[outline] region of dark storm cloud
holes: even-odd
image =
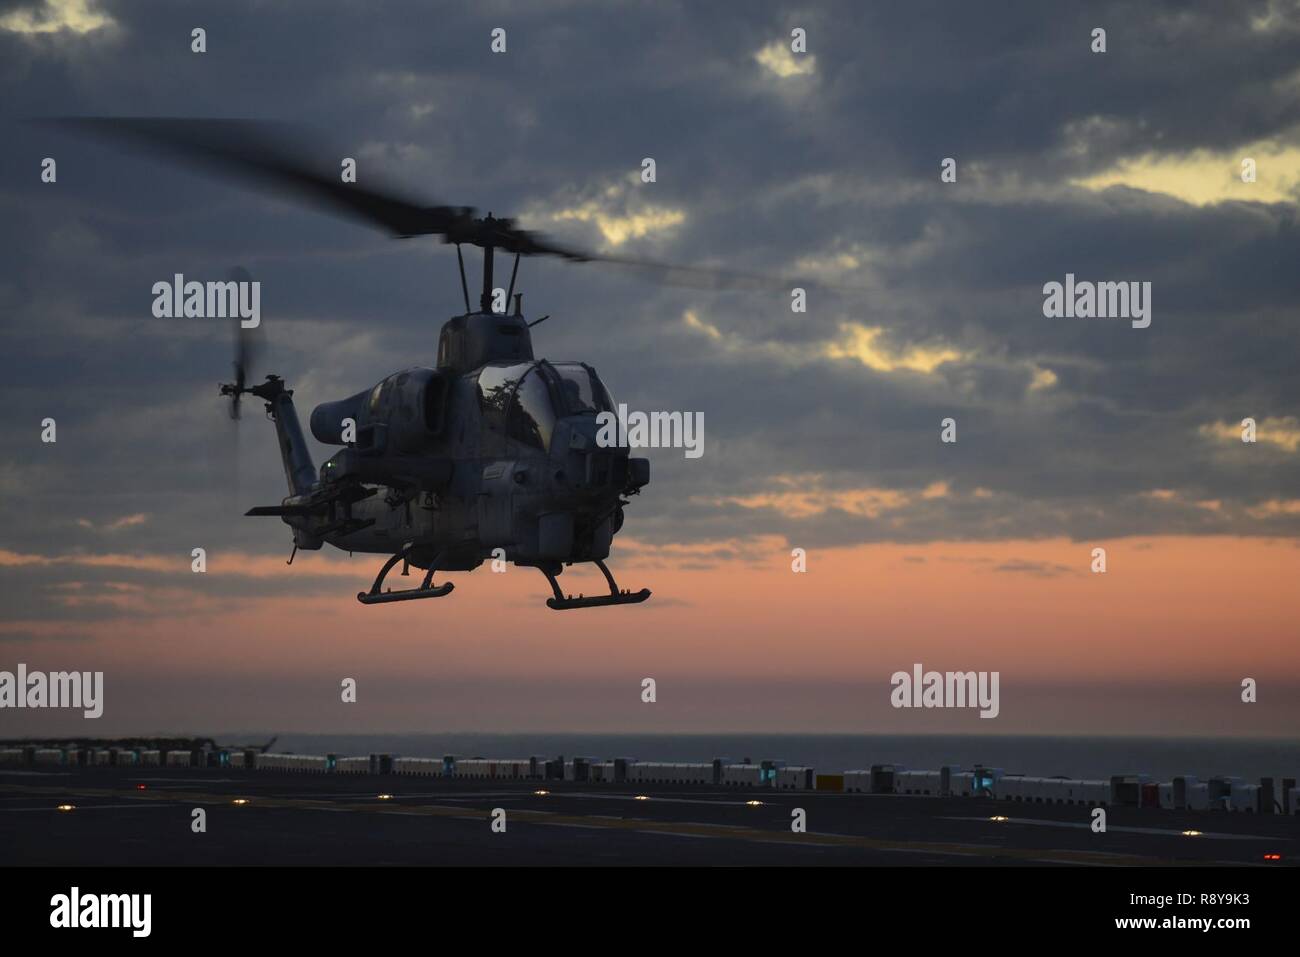
[[[461,306],[451,250],[430,241],[401,240],[16,119],[34,115],[248,116],[293,121],[322,132],[324,166],[356,156],[362,179],[383,176],[433,200],[529,215],[529,224],[593,248],[604,241],[594,224],[549,217],[588,204],[615,217],[660,208],[684,213],[682,224],[629,240],[615,252],[807,277],[811,311],[793,316],[786,294],[670,289],[596,266],[529,261],[520,274],[527,312],[556,316],[536,331],[539,354],[590,360],[629,406],[705,412],[705,457],[653,451],[653,483],[630,511],[627,533],[650,543],[725,541],[743,558],[766,535],[818,546],[873,541],[1188,533],[1297,534],[1300,514],[1259,508],[1296,498],[1296,450],[1210,440],[1202,427],[1298,415],[1300,391],[1294,372],[1299,241],[1295,202],[1195,205],[1121,186],[1099,194],[1069,184],[1127,157],[1201,149],[1222,152],[1265,138],[1296,144],[1300,17],[1289,3],[838,5],[643,4],[443,4],[91,4],[114,24],[82,33],[0,34],[5,150],[0,152],[0,329],[2,382],[0,547],[54,556],[76,549],[186,556],[191,549],[287,550],[280,523],[234,517],[284,494],[269,427],[254,410],[235,433],[214,393],[229,369],[231,328],[213,320],[153,320],[150,286],[169,277],[220,278],[238,262],[264,283],[265,371],[286,374],[303,410],[350,393],[411,362],[432,363],[439,322]],[[1065,276],[1153,282],[1153,324],[1042,318],[1042,286]],[[881,330],[873,344],[897,359],[916,347],[951,348],[959,357],[927,373],[828,356],[847,323]],[[754,59],[796,26],[807,28],[814,72],[781,79]],[[867,515],[835,495],[863,489],[897,490],[905,503]],[[825,498],[808,514],[754,504],[765,494],[804,490]],[[51,595],[6,569],[4,591],[26,591],[21,611],[34,615]],[[628,185],[646,155],[658,161],[657,184]],[[938,182],[940,159],[959,159],[959,184]],[[489,53],[489,29],[507,28],[509,53]],[[853,295],[815,284],[819,275],[870,289]],[[58,158],[58,185],[38,181],[43,156]],[[1108,53],[1087,51],[1092,27],[1108,29]],[[58,419],[58,444],[38,442],[43,417]],[[938,442],[940,420],[957,418],[957,445]],[[207,29],[208,53],[189,52],[193,27]],[[102,529],[137,513],[150,519],[110,535]]]

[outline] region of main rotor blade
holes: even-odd
[[[257,120],[132,117],[74,117],[49,120],[54,125],[88,133],[141,150],[157,151],[212,174],[233,176],[252,184],[273,189],[279,196],[287,191],[314,205],[359,219],[399,237],[433,234],[451,235],[473,225],[473,208],[423,205],[392,193],[342,181],[339,171],[324,173],[319,153],[310,157],[302,146],[291,150],[289,143],[302,143],[305,135],[286,125]]]
[[[281,196],[289,194],[325,210],[354,218],[401,238],[437,234],[449,243],[489,246],[526,256],[547,254],[573,262],[599,262],[644,275],[665,284],[705,289],[779,289],[801,284],[797,279],[707,267],[687,266],[587,252],[562,246],[538,233],[518,228],[510,218],[477,217],[474,207],[426,205],[392,191],[342,181],[339,171],[320,159],[328,150],[305,151],[306,133],[286,124],[255,120],[140,117],[68,117],[40,121],[167,156],[221,177],[233,177]],[[806,280],[802,283],[853,289],[823,282]]]

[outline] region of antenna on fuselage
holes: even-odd
[[[471,311],[468,296],[467,284],[461,246],[458,242],[456,245],[459,269],[466,314]]]
[[[507,308],[514,297],[514,291],[516,279],[520,258],[520,253],[516,251],[509,288],[507,292],[505,303]],[[520,312],[518,305],[518,301],[516,299],[516,315]]]

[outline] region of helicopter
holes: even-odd
[[[275,428],[290,494],[279,505],[253,507],[245,515],[280,517],[293,531],[294,549],[320,549],[324,542],[350,552],[390,553],[369,590],[356,596],[363,605],[446,596],[454,583],[433,584],[436,571],[471,571],[494,556],[542,571],[554,592],[546,605],[557,610],[644,602],[651,590],[621,591],[605,561],[624,520],[624,509],[649,481],[649,459],[632,457],[626,445],[602,447],[597,443],[597,414],[614,410],[610,394],[594,368],[582,362],[554,362],[534,357],[529,325],[516,299],[512,315],[498,314],[483,306],[445,321],[440,334],[436,367],[411,367],[349,397],[316,405],[309,418],[311,433],[322,444],[344,446],[315,470],[289,390],[277,374],[256,385],[247,384],[244,364],[236,362],[236,381],[220,385],[220,394],[237,402],[243,394],[262,399]],[[609,584],[607,595],[565,596],[556,580],[565,565],[593,562]],[[405,576],[412,566],[427,571],[419,587],[383,591],[386,576],[400,562]]]
[[[276,373],[251,384],[247,338],[238,339],[234,381],[218,386],[237,420],[244,395],[262,400],[275,431],[289,493],[279,504],[253,507],[245,515],[280,518],[292,531],[293,551],[333,548],[388,556],[369,589],[356,596],[365,605],[445,597],[455,588],[451,581],[433,582],[436,572],[472,571],[490,558],[540,570],[553,590],[546,606],[560,610],[642,603],[652,595],[649,589],[621,590],[606,563],[629,504],[649,484],[649,459],[632,456],[628,445],[597,442],[597,415],[615,410],[610,393],[592,365],[578,361],[554,361],[536,357],[531,330],[550,316],[527,320],[515,288],[521,257],[542,256],[650,270],[678,285],[772,287],[774,279],[717,269],[678,266],[567,249],[517,225],[512,219],[478,215],[472,207],[428,205],[322,173],[290,148],[276,125],[246,120],[98,117],[50,121],[148,150],[364,221],[399,238],[434,235],[455,246],[465,310],[442,323],[434,365],[403,369],[346,398],[319,403],[309,415],[310,432],[319,442],[341,448],[316,469],[288,384]],[[565,566],[593,563],[605,577],[608,594],[565,595],[557,579]],[[462,246],[482,249],[481,291],[477,308],[471,308]],[[394,590],[383,586],[398,563],[407,577],[412,566],[426,572],[419,586]],[[496,252],[515,257],[505,295],[494,286]]]

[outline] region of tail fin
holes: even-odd
[[[277,376],[268,376],[266,382],[249,390],[255,395],[267,400],[269,411],[275,424],[284,469],[290,493],[295,495],[307,493],[316,481],[316,471],[292,399],[292,391],[284,388],[282,380]]]

